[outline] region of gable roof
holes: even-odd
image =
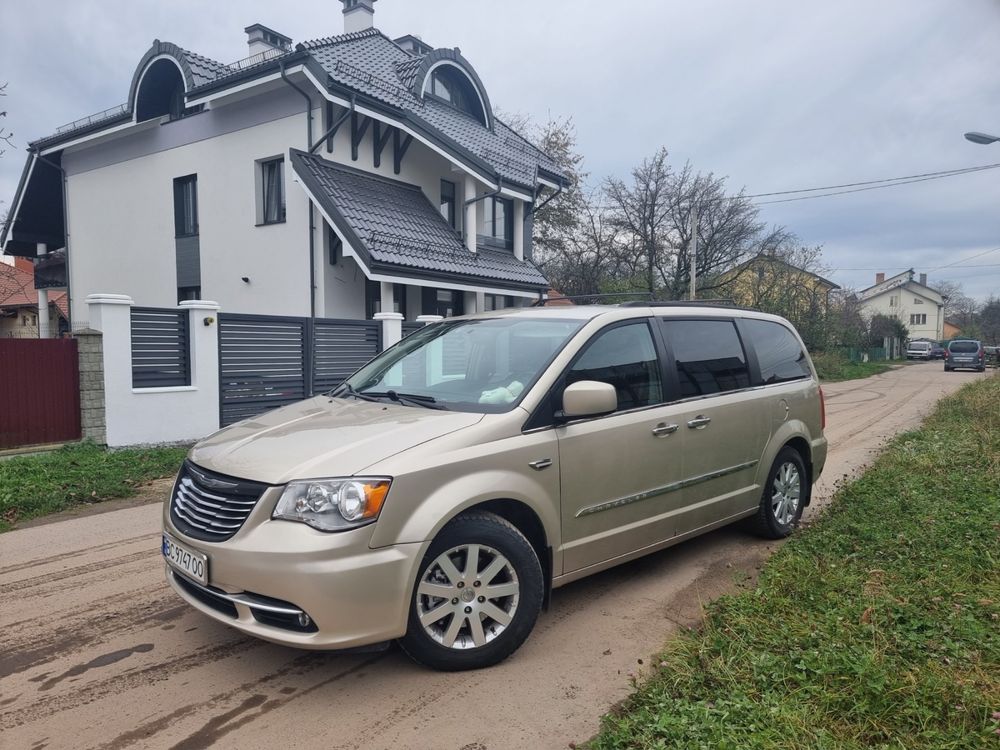
[[[385,274],[425,275],[446,281],[464,281],[482,285],[484,281],[498,286],[543,291],[549,287],[546,279],[531,262],[518,260],[509,252],[482,249],[475,253],[469,252],[458,235],[418,187],[326,160],[319,156],[294,149],[290,152],[292,167],[310,193],[370,271]]]
[[[158,56],[169,56],[176,60],[184,78],[186,94],[189,100],[270,74],[288,64],[303,62],[331,91],[346,90],[408,122],[462,161],[474,165],[479,171],[533,191],[539,174],[556,183],[566,176],[554,160],[494,116],[486,91],[473,68],[457,49],[439,49],[415,57],[375,28],[301,43],[289,52],[275,51],[226,65],[173,44],[156,40],[135,69],[127,103],[61,127],[56,133],[31,142],[31,148],[50,148],[68,140],[131,120],[138,84],[147,65]],[[445,103],[422,95],[423,78],[432,66],[443,61],[459,67],[472,80],[484,103],[488,119],[486,127],[473,117]]]
[[[911,268],[876,284],[859,291],[857,297],[862,301],[868,300],[890,291],[903,287],[916,288],[929,291],[943,299],[943,295],[937,290],[931,287],[913,280],[914,270]]]
[[[760,253],[732,269],[728,273],[737,273],[761,261],[778,264],[787,268],[815,279],[823,285],[829,287],[830,291],[842,288],[839,285],[817,274],[794,265],[777,256],[764,253]]]

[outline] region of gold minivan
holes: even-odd
[[[802,341],[785,319],[761,313],[707,306],[644,305],[520,308],[447,319],[412,334],[368,363],[330,393],[245,420],[208,437],[192,448],[164,508],[163,551],[169,583],[193,607],[242,631],[278,643],[310,649],[343,649],[397,640],[414,660],[438,669],[457,670],[493,665],[513,653],[527,637],[553,588],[744,518],[765,537],[784,538],[796,526],[827,456],[822,392]]]

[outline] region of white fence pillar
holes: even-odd
[[[402,324],[404,317],[401,313],[389,312],[382,312],[374,314],[373,319],[381,322],[382,328],[382,349],[385,350],[397,343],[402,339]]]
[[[132,378],[131,308],[134,300],[125,295],[96,294],[86,297],[91,328],[102,332],[107,445],[112,446],[193,442],[217,430],[219,420],[218,303],[198,300],[182,302],[180,308],[188,314],[189,349],[191,385],[142,388],[134,388]]]

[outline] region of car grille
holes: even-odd
[[[186,461],[176,481],[170,507],[171,520],[179,531],[190,537],[209,542],[220,542],[230,539],[242,526],[267,487],[265,484],[230,477],[205,470]]]

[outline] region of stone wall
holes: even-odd
[[[73,333],[78,343],[82,437],[100,444],[106,444],[106,419],[103,350],[103,335],[99,330],[85,329]]]

